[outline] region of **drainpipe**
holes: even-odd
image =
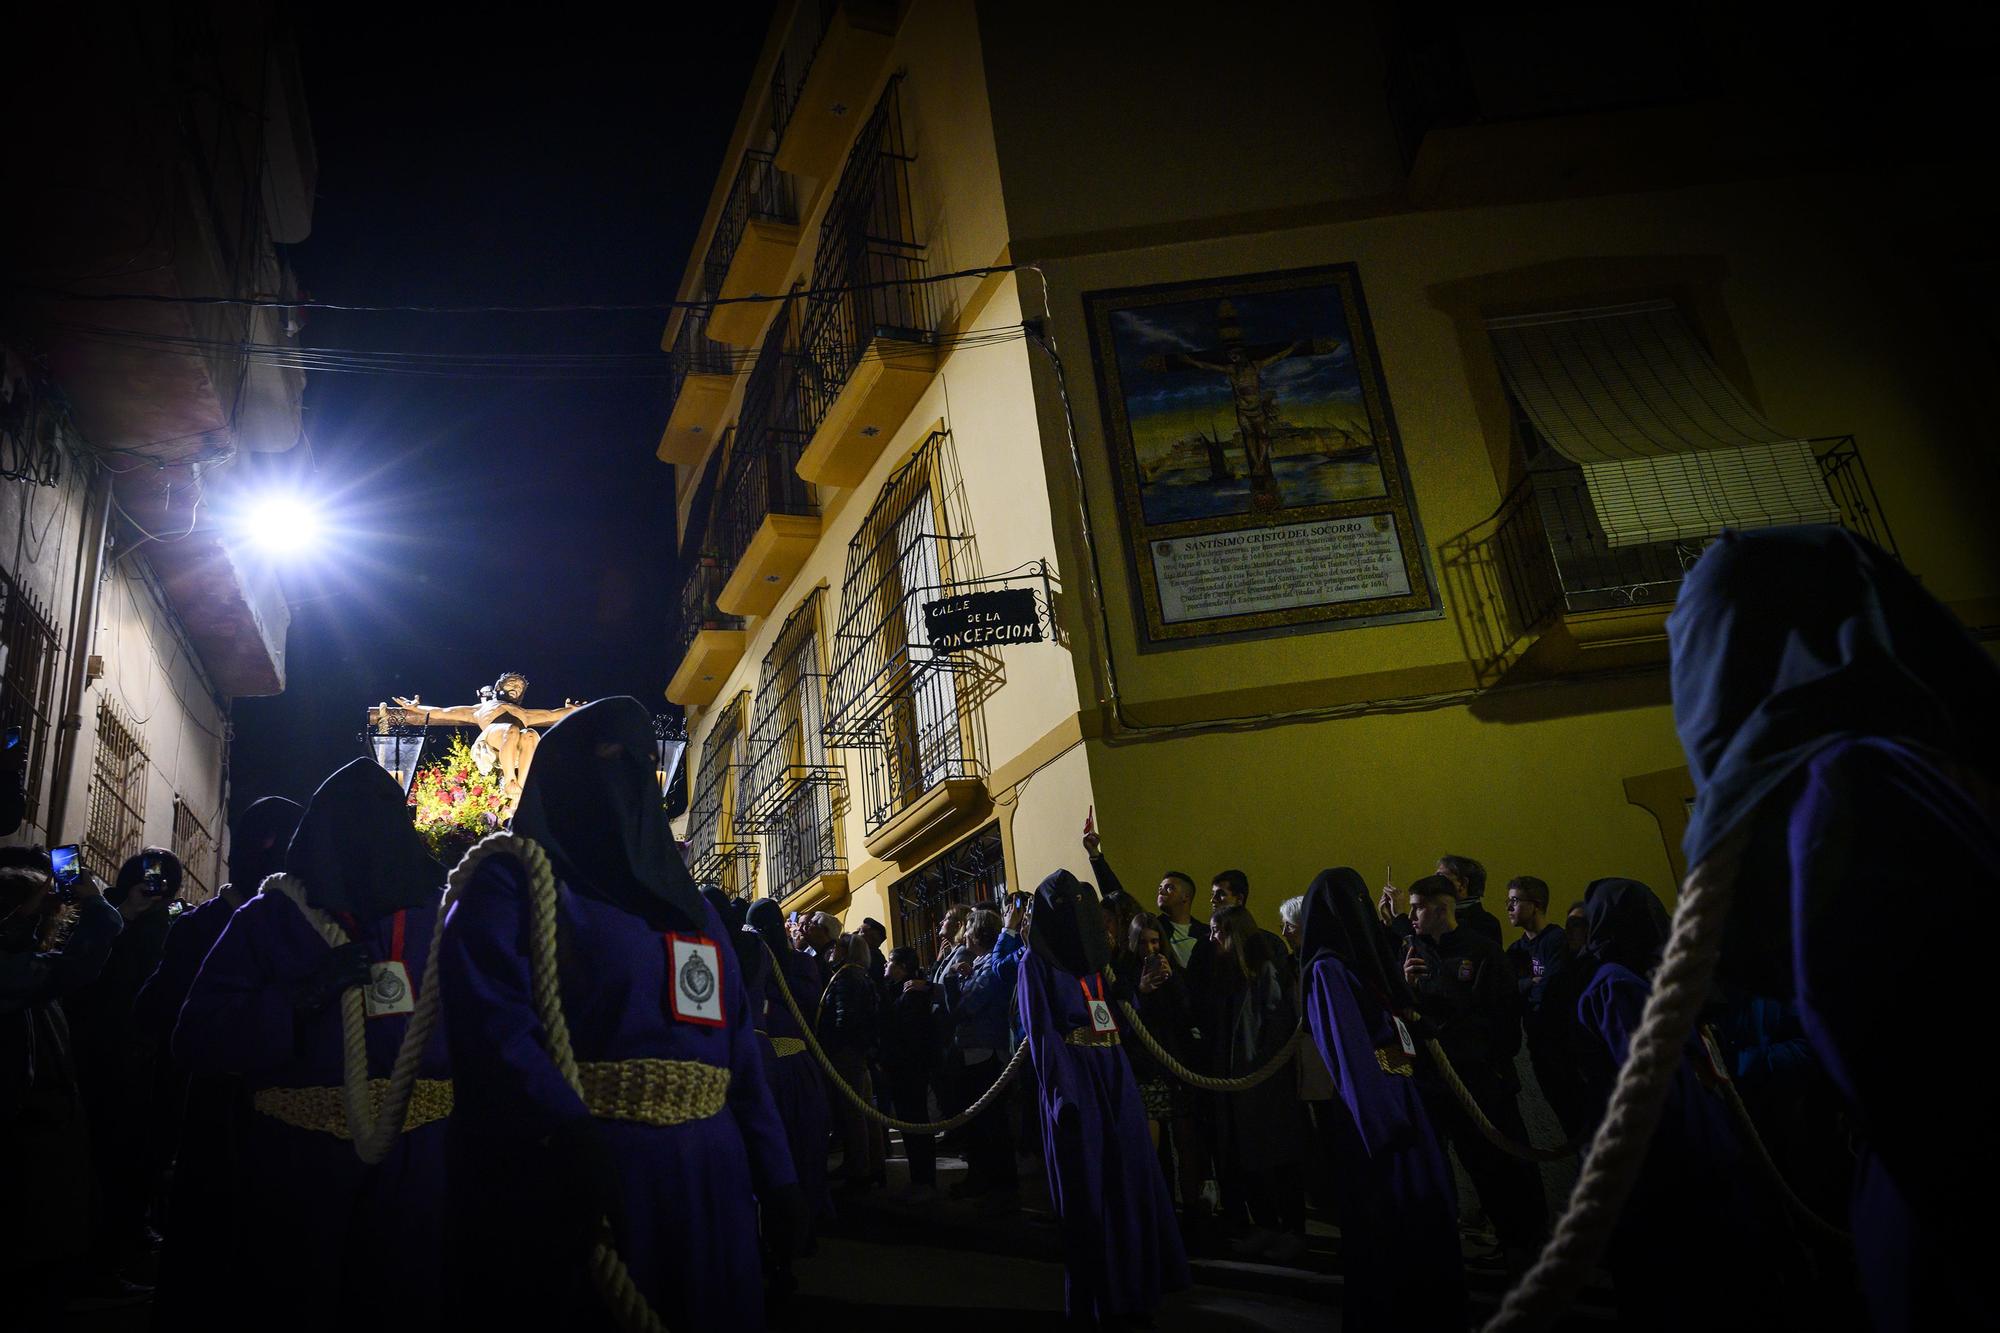
[[[112,478],[100,471],[93,480],[93,489],[86,504],[83,531],[87,536],[94,525],[97,539],[80,544],[80,577],[75,585],[69,638],[70,650],[62,708],[57,730],[58,740],[51,796],[48,838],[51,846],[63,844],[71,781],[82,723],[81,710],[87,683],[88,660],[93,650],[100,603],[101,581],[110,532]]]

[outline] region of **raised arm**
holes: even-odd
[[[436,707],[405,698],[398,697],[390,700],[397,709],[417,715],[423,725],[484,725],[484,720],[478,715],[476,706]]]
[[[567,704],[557,709],[533,709],[510,703],[502,703],[499,711],[511,715],[524,726],[535,727],[546,727],[554,724],[584,705],[580,703]]]

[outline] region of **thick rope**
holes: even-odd
[[[1118,1004],[1131,1029],[1154,1058],[1174,1077],[1192,1086],[1212,1092],[1229,1093],[1248,1091],[1268,1080],[1294,1056],[1307,1039],[1302,1025],[1265,1064],[1248,1074],[1232,1078],[1219,1078],[1201,1074],[1189,1069],[1172,1056],[1145,1027],[1133,1005],[1121,999]]]
[[[432,980],[445,917],[441,905],[434,925],[424,986],[417,997],[377,1113],[369,1085],[365,1003],[360,987],[350,987],[342,992],[343,1050],[342,1096],[348,1129],[356,1154],[364,1164],[375,1165],[385,1159],[403,1133],[409,1104],[423,1052],[437,1023],[438,989]],[[337,921],[308,903],[301,880],[281,872],[265,878],[258,891],[288,898],[329,946],[337,948],[350,943],[348,933]]]
[[[1731,1113],[1742,1137],[1765,1173],[1775,1193],[1800,1226],[1822,1244],[1848,1251],[1852,1251],[1853,1237],[1849,1232],[1825,1220],[1795,1192],[1771,1153],[1733,1081],[1724,1078],[1716,1086],[1716,1091]]]
[[[910,1122],[884,1114],[843,1079],[818,1041],[813,1026],[808,1024],[784,977],[780,963],[769,944],[760,938],[760,943],[770,958],[772,973],[778,988],[800,1029],[807,1047],[818,1060],[828,1077],[849,1103],[870,1119],[907,1134],[935,1134],[947,1132],[967,1123],[978,1115],[1010,1084],[1027,1062],[1029,1047],[1024,1041],[995,1080],[981,1096],[960,1113],[938,1122]]]
[[[1509,1333],[1544,1329],[1562,1315],[1600,1259],[1637,1178],[1685,1046],[1707,994],[1721,946],[1722,928],[1732,902],[1742,834],[1730,838],[1685,878],[1672,922],[1671,931],[1639,1024],[1568,1203],[1535,1264],[1508,1293],[1482,1333]]]
[[[492,855],[507,854],[519,860],[528,874],[532,929],[529,934],[532,1004],[543,1031],[543,1045],[551,1060],[580,1101],[586,1099],[561,1000],[557,955],[556,891],[554,874],[546,853],[531,839],[497,831],[478,842],[450,873],[444,907],[454,903],[481,864]],[[627,1333],[666,1333],[666,1327],[631,1277],[629,1270],[614,1248],[609,1219],[602,1220],[587,1263],[594,1286]],[[440,910],[439,925],[441,933],[446,911]]]
[[[1543,1148],[1515,1142],[1492,1123],[1455,1070],[1438,1041],[1431,1037],[1424,1037],[1424,1045],[1436,1070],[1481,1134],[1496,1148],[1518,1159],[1535,1163],[1561,1160],[1579,1152],[1586,1140],[1569,1140],[1554,1148]]]

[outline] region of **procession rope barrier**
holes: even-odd
[[[768,943],[760,937],[759,942],[769,957],[776,986],[800,1029],[807,1047],[814,1055],[832,1082],[850,1104],[867,1117],[887,1127],[909,1134],[940,1134],[964,1125],[981,1113],[1013,1080],[1027,1063],[1029,1047],[1024,1041],[995,1080],[972,1104],[957,1114],[937,1122],[911,1122],[887,1115],[871,1104],[838,1073],[805,1017],[783,976],[780,962]]]
[[[351,1142],[361,1162],[372,1166],[385,1159],[403,1132],[422,1054],[435,1027],[438,1009],[437,986],[426,984],[418,995],[378,1108],[374,1099],[368,1067],[365,1002],[361,988],[352,986],[342,992],[343,1058],[342,1100]],[[351,942],[347,931],[333,918],[308,903],[302,881],[282,871],[265,878],[258,891],[289,899],[328,945],[337,949]],[[444,913],[441,905],[432,931],[430,959],[435,960],[444,925]],[[427,982],[435,967],[427,966]]]
[[[1266,1064],[1248,1074],[1232,1078],[1221,1078],[1200,1074],[1181,1064],[1145,1027],[1133,1004],[1121,999],[1118,1004],[1132,1030],[1153,1057],[1174,1077],[1194,1087],[1213,1092],[1226,1093],[1248,1091],[1268,1080],[1294,1056],[1307,1038],[1303,1026],[1299,1027]]]
[[[1495,1126],[1466,1086],[1435,1037],[1425,1036],[1423,1044],[1440,1076],[1480,1133],[1496,1148],[1518,1159],[1535,1163],[1562,1160],[1578,1153],[1588,1140],[1572,1139],[1550,1149],[1516,1142]]]
[[[1533,1266],[1506,1295],[1497,1313],[1485,1325],[1482,1333],[1515,1333],[1546,1328],[1565,1311],[1601,1257],[1639,1173],[1688,1038],[1704,1002],[1721,948],[1722,928],[1732,901],[1742,834],[1737,833],[1691,871],[1683,883],[1665,950],[1629,1051],[1566,1206]]]
[[[1733,1081],[1725,1078],[1717,1084],[1716,1090],[1730,1111],[1740,1131],[1786,1209],[1805,1230],[1813,1235],[1822,1243],[1842,1248],[1851,1248],[1853,1241],[1851,1233],[1825,1220],[1795,1192],[1775,1160]]]

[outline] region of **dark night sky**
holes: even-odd
[[[287,578],[294,609],[284,696],[236,701],[232,806],[275,792],[303,799],[326,773],[355,755],[365,707],[394,693],[463,704],[505,668],[529,675],[531,705],[628,692],[661,707],[672,582],[672,470],[652,457],[668,408],[664,379],[533,382],[312,374],[305,394],[315,493],[330,497],[337,529],[314,560]],[[300,38],[320,162],[313,235],[289,253],[302,285],[316,299],[348,303],[533,304],[648,301],[672,297],[699,224],[770,12],[768,3],[713,6],[681,34],[457,22],[413,6],[400,11],[394,35],[321,8]],[[314,312],[303,337],[309,345],[398,350],[622,353],[657,351],[663,313],[450,316]]]

